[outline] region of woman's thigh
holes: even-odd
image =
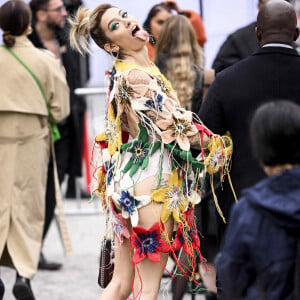
[[[135,282],[134,286],[135,296],[138,296],[141,292],[141,299],[156,299],[159,291],[161,279],[168,259],[168,253],[160,253],[161,258],[159,262],[151,262],[147,257],[142,261],[136,265],[135,272]],[[160,222],[162,209],[162,205],[163,204],[151,201],[149,204],[143,207],[138,210],[139,218],[138,226],[145,228],[148,231],[155,223]],[[147,194],[151,194],[157,185],[157,181],[152,178],[147,178],[137,185],[135,188],[136,195]],[[160,238],[166,241],[170,241],[172,235],[174,224],[173,218],[170,218],[168,222],[165,224],[164,229]],[[163,174],[162,179],[162,187],[168,184],[169,174]]]

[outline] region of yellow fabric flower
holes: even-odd
[[[121,123],[120,116],[115,117],[114,109],[112,104],[109,104],[106,123],[105,130],[100,133],[96,136],[96,142],[99,143],[107,141],[108,143],[108,150],[111,156],[115,153],[117,149],[119,149],[122,143],[122,138]]]
[[[182,219],[181,217],[186,208],[188,204],[188,200],[183,193],[182,187],[178,179],[178,175],[177,170],[173,170],[169,179],[168,187],[159,189],[154,191],[151,195],[151,199],[154,201],[163,203],[162,211],[161,216],[161,222],[166,223],[171,215],[172,215],[175,221],[182,224]]]
[[[208,146],[209,153],[206,159],[205,158],[205,163],[208,173],[213,174],[218,173],[219,169],[223,169],[224,171],[228,171],[225,169],[227,169],[232,153],[232,141],[229,135],[225,134],[224,136],[218,136],[220,135],[212,136],[210,142]]]

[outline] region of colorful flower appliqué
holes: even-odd
[[[116,151],[121,146],[122,142],[121,121],[119,115],[116,119],[114,112],[113,104],[109,104],[107,115],[106,129],[99,134],[98,134],[96,138],[96,142],[100,144],[100,143],[104,141],[108,141],[108,148],[110,155],[113,155]]]
[[[172,250],[177,252],[182,246],[184,251],[189,257],[194,257],[194,250],[202,257],[200,253],[200,239],[197,232],[196,226],[194,220],[194,210],[192,209],[188,209],[184,214],[183,219],[184,223],[182,223],[178,224],[177,233],[176,231],[176,236],[172,244]]]
[[[130,99],[132,98],[133,94],[133,89],[129,86],[126,83],[125,79],[123,78],[118,90],[116,97],[118,98],[120,104],[124,106],[125,108],[131,106],[131,102]]]
[[[163,130],[164,130],[161,135],[162,140],[165,144],[169,144],[176,140],[180,148],[185,151],[190,151],[190,143],[188,137],[196,135],[198,131],[195,125],[192,124],[192,113],[187,111],[183,111],[181,112],[177,111],[172,113],[172,118],[168,119],[161,119],[156,122],[157,126]]]
[[[136,140],[132,142],[125,144],[121,145],[121,150],[131,152],[132,156],[131,158],[125,166],[123,170],[123,174],[130,170],[129,176],[132,177],[137,171],[141,166],[141,170],[144,170],[148,166],[149,160],[149,153],[151,157],[151,155],[156,152],[159,147],[162,144],[158,141],[154,143],[147,142],[148,138],[147,130],[139,123],[139,134]]]
[[[137,207],[138,207],[140,203],[141,202],[132,197],[128,191],[122,191],[121,194],[121,196],[118,201],[119,204],[122,208],[122,216],[127,219],[128,218],[135,212]]]
[[[166,223],[171,215],[172,215],[175,221],[179,223],[181,222],[181,216],[187,207],[188,200],[183,193],[182,188],[178,180],[178,174],[176,170],[173,170],[169,179],[169,187],[159,189],[154,191],[151,195],[151,199],[157,202],[162,202],[163,204],[161,216],[162,223]]]
[[[160,238],[161,236],[163,225],[158,222],[157,221],[148,231],[142,227],[133,227],[133,232],[131,236],[130,235],[130,240],[134,248],[136,249],[133,258],[133,262],[137,264],[144,260],[147,256],[150,261],[155,262],[160,262],[161,257],[160,252],[166,253],[171,250],[171,246],[164,241]]]

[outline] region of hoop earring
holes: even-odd
[[[116,55],[116,59],[120,60],[120,56],[119,58],[120,54],[120,49],[119,49]]]

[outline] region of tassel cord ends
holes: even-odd
[[[206,170],[211,175],[210,182],[213,197],[216,208],[218,212],[224,223],[226,223],[226,220],[220,207],[218,201],[214,188],[213,175],[220,171],[220,181],[223,182],[224,180],[224,176],[227,175],[228,181],[231,189],[234,196],[235,202],[237,202],[237,198],[229,173],[230,169],[230,165],[233,147],[231,138],[229,134],[225,134],[224,136],[212,136],[208,148],[209,152],[205,160]]]

